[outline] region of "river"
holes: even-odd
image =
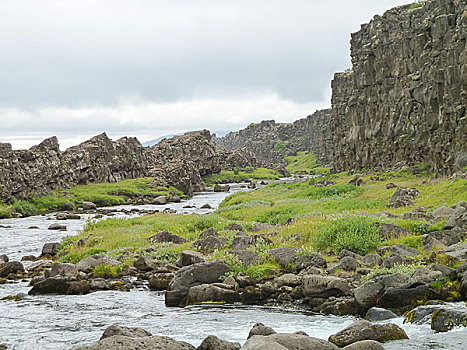
[[[106,327],[113,323],[134,327],[141,327],[156,335],[164,335],[189,342],[197,347],[207,335],[214,334],[224,339],[244,343],[253,324],[260,321],[280,332],[293,332],[302,330],[312,336],[324,339],[354,322],[356,318],[317,315],[296,310],[286,310],[277,308],[209,305],[187,307],[183,309],[165,307],[163,293],[149,291],[142,288],[126,292],[103,291],[81,296],[48,295],[28,297],[21,301],[0,301],[0,344],[6,344],[9,349],[68,349],[74,345],[90,343],[98,340]],[[0,219],[0,254],[6,253],[11,260],[18,260],[25,255],[39,255],[44,242],[58,241],[64,236],[77,234],[91,215],[83,215],[81,220],[54,221],[54,214],[17,219]],[[403,318],[397,318],[386,322],[392,322],[402,326],[409,336],[411,340],[386,343],[385,349],[467,349],[467,328],[456,329],[447,333],[437,334],[431,331],[429,324],[421,325],[403,324]],[[174,209],[181,213],[205,213],[211,211],[198,208],[207,203],[216,208],[229,193],[206,192],[197,194],[192,198],[180,203],[171,203],[162,207]],[[29,292],[28,281],[0,285],[0,298],[9,295]],[[67,224],[67,231],[52,231],[47,229],[51,223]],[[124,216],[118,210],[136,207],[122,206],[114,208],[117,216]],[[161,209],[161,206],[137,206],[141,209]],[[230,192],[245,191],[238,185],[234,185]],[[188,205],[197,207],[188,209],[183,207]],[[40,229],[27,229],[35,225]],[[457,304],[456,307],[463,308],[464,304]]]

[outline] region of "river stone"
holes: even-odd
[[[268,335],[268,339],[272,340],[290,350],[337,350],[338,348],[333,344],[325,340],[312,337],[305,335],[297,334],[280,333],[276,334]]]
[[[168,242],[178,244],[182,244],[186,242],[187,242],[187,240],[179,235],[173,234],[167,231],[161,231],[155,235],[150,238],[151,239],[153,243],[161,243]]]
[[[460,326],[467,327],[467,311],[452,310],[444,309],[439,309],[434,312],[431,318],[431,329],[440,332],[446,332],[456,327]]]
[[[241,347],[240,343],[236,342],[230,342],[220,339],[217,337],[213,335],[208,335],[210,336],[206,337],[197,349],[198,350],[239,350]]]
[[[89,273],[93,271],[95,267],[99,266],[100,265],[111,265],[113,266],[120,265],[120,262],[113,260],[109,259],[109,258],[97,255],[93,255],[85,258],[81,260],[76,264],[76,268],[80,271],[84,272],[85,273]]]
[[[159,196],[157,197],[156,197],[151,200],[151,204],[156,205],[164,205],[168,203],[169,199],[167,196]]]
[[[67,229],[67,226],[55,223],[53,224],[51,224],[48,228],[48,230],[62,230],[62,231]]]
[[[195,347],[185,342],[180,342],[168,337],[160,336],[153,336],[134,338],[121,335],[116,335],[111,337],[100,340],[97,342],[87,346],[75,346],[70,350],[196,350]]]
[[[13,274],[23,272],[25,271],[24,267],[22,263],[17,261],[10,261],[6,262],[0,263],[0,277],[3,278],[8,277],[9,274]]]
[[[321,298],[327,298],[331,296],[339,296],[348,295],[350,292],[350,288],[348,283],[345,279],[332,276],[312,275],[303,275],[303,293],[306,297]]]
[[[296,287],[302,283],[302,276],[300,276],[293,274],[284,274],[275,279],[275,281],[277,288],[284,286]]]
[[[42,251],[41,256],[54,256],[58,253],[60,245],[60,243],[58,242],[52,242],[48,243],[45,243],[42,248]]]
[[[214,187],[214,192],[229,192],[230,190],[230,186],[228,185],[224,185],[216,184]]]
[[[174,273],[156,273],[152,275],[151,276],[149,280],[149,289],[159,291],[163,290],[167,290],[168,287],[174,276]]]
[[[363,341],[359,341],[345,347],[341,349],[344,350],[384,350],[384,348],[382,344],[376,341],[372,340],[365,340]]]
[[[204,256],[200,253],[195,251],[189,250],[183,250],[181,253],[180,257],[177,261],[176,264],[178,267],[182,267],[192,265],[198,263],[204,262],[205,260]]]
[[[359,320],[341,331],[329,337],[329,341],[338,346],[342,347],[364,340],[374,340],[380,342],[384,342],[392,340],[396,340],[409,339],[404,330],[395,324],[372,324],[365,320]]]
[[[173,280],[170,282],[165,295],[165,302],[166,306],[177,306],[184,307],[186,304],[186,297],[190,288],[190,287],[203,284],[208,284],[218,282],[220,277],[231,271],[231,268],[225,263],[214,261],[199,263],[184,267],[175,273]]]
[[[8,262],[9,260],[8,256],[5,254],[1,254],[0,257],[0,263],[3,262]]]
[[[95,203],[87,201],[84,201],[82,204],[83,209],[86,210],[95,210],[97,209],[97,205]]]
[[[134,338],[138,338],[143,337],[152,336],[152,334],[144,329],[135,327],[136,328],[127,327],[116,324],[112,324],[112,325],[105,329],[100,339],[102,340],[103,339],[118,335]]]
[[[38,294],[87,294],[90,290],[90,286],[88,282],[82,281],[70,281],[69,279],[61,277],[51,277],[45,279],[41,281],[34,282],[33,288],[27,293],[31,295]]]
[[[276,331],[270,327],[263,325],[265,324],[260,323],[256,323],[252,328],[249,333],[247,339],[249,339],[255,335],[266,336],[277,333],[276,332]]]
[[[186,299],[187,299],[186,304],[197,304],[205,302],[214,302],[233,303],[241,301],[241,297],[239,293],[233,289],[231,289],[229,285],[224,285],[224,288],[216,284],[201,284],[201,285],[190,287]]]
[[[58,276],[65,277],[76,277],[78,273],[78,268],[77,270],[76,265],[69,263],[55,262],[52,266],[51,270],[48,277],[54,277]]]
[[[423,285],[419,285],[413,288],[395,288],[391,287],[386,290],[378,300],[377,305],[380,307],[392,309],[397,308],[408,306],[416,306],[419,300],[427,300],[429,295],[429,287],[424,284]]]
[[[105,290],[109,289],[109,285],[105,279],[103,278],[96,278],[91,281],[91,289],[94,290]]]
[[[370,308],[366,314],[365,319],[368,321],[372,322],[379,321],[383,321],[399,317],[396,314],[389,310],[381,308],[373,307],[371,308]]]
[[[424,266],[419,266],[416,270],[412,276],[410,282],[412,284],[419,284],[421,283],[430,284],[436,281],[441,279],[443,277],[443,273],[439,271],[436,271]]]
[[[289,349],[283,346],[266,336],[259,335],[255,335],[250,338],[247,341],[241,348],[241,350],[287,350]]]
[[[274,249],[268,250],[268,254],[274,258],[281,266],[286,267],[291,264],[296,262],[297,257],[297,253],[304,250],[302,248],[296,247],[280,247]]]

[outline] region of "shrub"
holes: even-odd
[[[94,277],[111,278],[115,278],[119,276],[119,275],[122,271],[122,266],[118,265],[100,265],[95,267],[93,271]]]
[[[249,166],[247,167],[246,167],[244,171],[246,172],[244,173],[250,173],[248,174],[254,173],[255,169],[253,167]]]
[[[397,273],[409,276],[410,277],[414,274],[416,270],[416,269],[421,266],[417,264],[412,265],[402,264],[398,264],[391,268],[379,268],[372,271],[368,274],[362,277],[361,279],[362,283],[366,282],[377,276],[382,275],[393,274],[397,274]]]
[[[322,250],[329,249],[333,250],[336,254],[340,253],[344,249],[352,251],[358,254],[364,255],[376,249],[381,242],[381,238],[378,229],[370,218],[354,216],[356,217],[347,217],[334,220],[329,224],[322,227],[317,233],[314,238],[314,244],[316,248]]]
[[[269,223],[274,225],[281,224],[285,223],[288,219],[294,218],[298,214],[299,214],[297,210],[293,208],[287,207],[283,207],[281,208],[277,208],[271,209],[262,214],[258,216],[257,221],[265,223]]]
[[[234,167],[233,171],[235,175],[238,175],[239,174],[241,169],[238,167]]]
[[[21,200],[16,202],[13,206],[13,207],[16,211],[24,216],[28,216],[35,215],[37,212],[37,208],[31,203],[27,201]]]
[[[285,152],[286,151],[286,147],[283,142],[279,140],[276,144],[274,148],[275,148],[276,151],[281,151]]]
[[[426,0],[417,0],[415,1],[411,4],[410,9],[414,9],[422,7],[426,4]]]

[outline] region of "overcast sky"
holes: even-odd
[[[29,147],[46,137],[58,135],[63,149],[104,131],[114,139],[125,135],[138,137],[141,142],[176,132],[206,128],[213,130],[236,130],[259,120],[292,121],[306,116],[318,109],[330,106],[330,82],[334,73],[350,67],[349,47],[350,33],[358,30],[361,24],[392,7],[411,2],[407,0],[233,0],[0,0],[0,142],[11,142],[15,148]]]

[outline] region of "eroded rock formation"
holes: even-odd
[[[49,138],[27,150],[13,150],[10,144],[0,143],[0,200],[7,201],[13,196],[18,199],[25,199],[32,195],[42,195],[52,190],[90,182],[113,182],[145,176],[155,176],[155,185],[167,186],[171,185],[189,194],[202,188],[201,176],[212,174],[220,171],[219,159],[208,130],[192,132],[163,141],[152,147],[143,147],[136,138],[125,137],[115,141],[110,140],[105,133],[94,137],[61,153],[56,137]]]
[[[388,11],[382,16],[377,16],[368,24],[362,25],[361,30],[353,34],[351,40],[352,72],[336,74],[332,83],[332,114],[331,129],[333,136],[333,162],[336,170],[371,168],[387,169],[426,162],[438,173],[451,173],[467,166],[467,52],[466,48],[467,30],[467,3],[463,0],[430,0],[422,7],[413,9],[410,5],[400,6]]]

